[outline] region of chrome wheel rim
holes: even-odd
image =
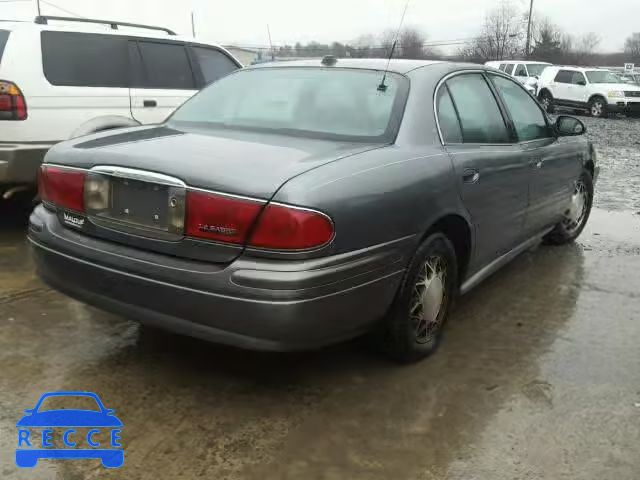
[[[570,205],[565,214],[564,224],[566,229],[569,233],[572,233],[579,229],[585,219],[587,212],[589,196],[586,186],[582,181],[578,181],[576,188],[572,196]]]
[[[550,104],[550,100],[548,96],[543,96],[542,101],[542,105],[545,109],[546,110],[549,108]]]
[[[591,111],[592,115],[598,117],[602,115],[603,109],[603,105],[601,101],[596,101],[592,104]]]
[[[446,285],[447,273],[445,259],[439,256],[433,256],[428,258],[422,267],[414,286],[411,300],[410,315],[415,334],[416,342],[422,344],[428,343],[434,340],[438,333],[442,322],[442,311],[447,298]]]

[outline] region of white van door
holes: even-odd
[[[179,42],[151,39],[129,40],[129,51],[131,64],[132,86],[130,90],[131,112],[133,118],[143,124],[161,123],[178,107],[197,92],[196,76],[185,45]]]

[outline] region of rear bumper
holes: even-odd
[[[30,218],[29,234],[39,275],[51,286],[79,300],[138,321],[179,333],[211,341],[250,349],[280,351],[312,349],[354,337],[367,330],[387,312],[402,277],[405,261],[401,252],[406,240],[338,256],[306,261],[286,261],[241,257],[224,267],[146,252],[84,236],[61,226],[54,214],[39,205]]]
[[[46,153],[53,144],[32,144],[6,143],[0,142],[0,185],[29,184],[35,184],[36,182],[38,168],[41,164]]]

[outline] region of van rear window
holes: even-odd
[[[9,35],[10,32],[6,30],[0,30],[0,63],[2,60],[3,54]]]

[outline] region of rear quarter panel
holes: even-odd
[[[401,126],[395,143],[328,164],[289,180],[275,195],[273,200],[316,208],[330,215],[334,221],[336,234],[330,253],[342,253],[405,238],[408,253],[412,254],[429,228],[442,217],[451,214],[459,215],[471,225],[457,190],[451,160],[440,143],[433,111],[433,92],[440,79],[452,70],[451,64],[437,64],[409,72],[411,87]]]

